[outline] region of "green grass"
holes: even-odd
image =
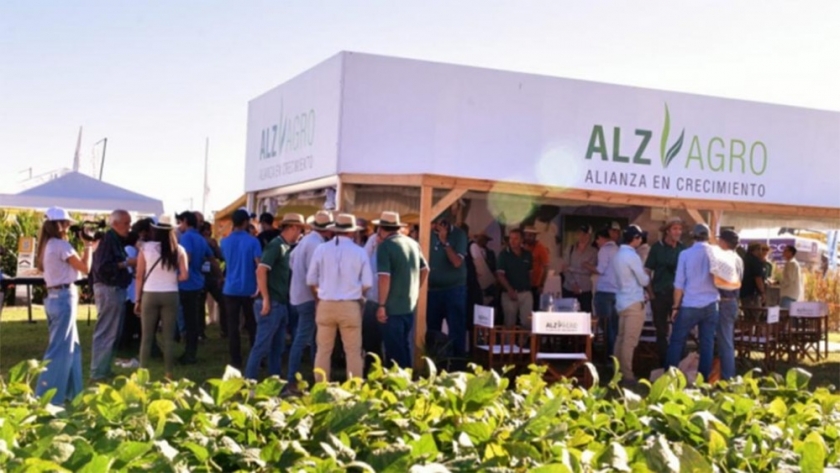
[[[36,305],[33,309],[33,318],[37,323],[31,324],[27,322],[27,311],[25,307],[4,307],[0,326],[0,372],[5,378],[7,371],[20,361],[30,359],[42,359],[48,342],[48,334],[44,311],[42,307]],[[222,376],[229,357],[227,340],[221,339],[217,325],[209,325],[206,330],[208,339],[200,343],[198,351],[200,361],[197,365],[184,366],[174,365],[173,376],[180,378],[185,377],[195,381],[202,382],[208,379]],[[83,305],[79,307],[78,318],[78,326],[83,358],[83,374],[86,381],[89,374],[92,336],[96,321],[96,309],[92,306]],[[164,365],[162,359],[152,359],[148,368],[153,379],[161,379],[164,375]],[[139,358],[139,351],[133,350],[117,352],[116,357],[123,358]],[[117,375],[128,374],[133,371],[115,366],[114,371]],[[175,346],[175,355],[180,356],[184,348],[182,343]],[[243,340],[244,347],[248,346],[247,340]],[[90,308],[90,323],[88,323],[88,312]]]
[[[4,307],[0,321],[0,375],[5,378],[7,371],[21,361],[31,359],[42,359],[48,340],[48,335],[44,312],[42,306],[34,306],[33,313],[34,324],[27,323],[27,311],[25,307]],[[218,378],[222,376],[229,359],[228,354],[228,341],[221,338],[217,325],[208,325],[206,331],[208,338],[200,343],[198,351],[199,364],[187,366],[175,365],[173,375],[177,378],[187,378],[200,383],[212,378]],[[834,352],[827,358],[817,363],[806,360],[801,361],[796,364],[813,374],[812,387],[833,385],[840,388],[840,353]],[[90,350],[93,330],[96,322],[96,309],[92,306],[83,305],[79,307],[78,324],[83,356],[83,375],[87,381],[90,367]],[[153,379],[161,379],[164,375],[163,359],[152,359],[148,368]],[[306,377],[311,379],[311,362],[307,350],[300,371]],[[137,350],[118,352],[116,356],[123,358],[140,358]],[[779,362],[775,372],[783,374],[794,365]],[[113,371],[117,374],[130,374],[131,370],[115,367]],[[738,363],[739,373],[743,373],[751,367],[743,363]],[[608,366],[601,375],[601,379],[606,382],[610,377]],[[183,344],[177,344],[174,355],[179,356],[183,351]],[[840,342],[840,334],[832,333],[830,337],[832,341]],[[242,343],[243,351],[249,347],[247,337],[243,336]],[[648,367],[636,374],[644,376],[650,373]],[[334,376],[341,376],[343,369],[334,369]],[[90,309],[90,323],[88,323],[88,313]],[[283,363],[284,372],[287,365]]]

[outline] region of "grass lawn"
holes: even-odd
[[[44,312],[42,306],[34,306],[33,313],[34,324],[27,323],[27,311],[25,307],[5,307],[0,318],[0,376],[4,377],[9,369],[24,359],[42,359],[48,340],[48,335]],[[217,325],[208,325],[206,331],[208,338],[200,343],[198,351],[199,363],[191,366],[183,366],[175,365],[173,376],[180,378],[187,378],[201,384],[208,379],[221,377],[228,361],[228,341],[221,338]],[[840,353],[832,352],[828,358],[815,363],[808,360],[800,361],[797,365],[813,374],[812,386],[822,386],[833,385],[840,388]],[[96,307],[84,305],[79,307],[78,324],[83,356],[83,372],[87,381],[90,367],[90,350],[93,330],[96,320]],[[163,359],[152,359],[149,369],[153,379],[161,379],[164,374]],[[306,349],[301,371],[307,377],[311,377],[311,361]],[[117,358],[139,358],[138,350],[117,352]],[[783,374],[793,366],[786,363],[779,363],[776,371]],[[115,374],[128,374],[132,371],[114,366]],[[174,355],[179,356],[183,351],[183,344],[177,344]],[[739,362],[738,367],[740,374],[751,367]],[[840,342],[840,334],[832,333],[829,338],[835,342]],[[242,345],[244,351],[249,345],[247,337],[243,336]],[[607,369],[601,376],[602,381],[607,381],[610,377]],[[342,376],[343,369],[334,369],[334,376]],[[283,366],[284,372],[288,364],[284,362]],[[650,370],[637,373],[641,375]],[[90,323],[87,322],[90,311]]]

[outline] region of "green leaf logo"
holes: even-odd
[[[680,151],[684,141],[685,129],[682,130],[680,135],[676,142],[669,148],[667,147],[670,130],[670,116],[669,109],[666,102],[665,109],[665,118],[660,145],[660,156],[663,167],[666,169]]]
[[[284,148],[286,136],[286,126],[285,126],[283,101],[281,98],[280,112],[280,116],[278,125],[280,129],[279,132],[278,151],[277,155],[282,155]]]

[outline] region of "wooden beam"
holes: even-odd
[[[427,312],[428,282],[419,288],[420,289],[415,320],[415,346],[414,365],[416,369],[420,370],[423,366],[423,361],[421,353],[424,353],[426,332],[427,330]],[[422,186],[420,199],[419,244],[422,252],[427,261],[430,255],[432,212],[432,206],[433,188],[429,186]]]
[[[348,184],[375,185],[382,186],[408,186],[419,187],[422,183],[422,176],[417,174],[397,175],[363,174],[344,173],[340,175],[341,181]]]
[[[561,200],[574,200],[592,204],[630,205],[648,207],[665,207],[675,209],[699,209],[729,211],[765,215],[840,220],[840,207],[805,207],[789,205],[741,202],[729,200],[708,200],[661,197],[601,191],[564,188],[549,186],[427,174],[384,175],[368,174],[341,174],[343,182],[353,184],[392,186],[409,186],[418,187],[422,185],[443,189],[466,189],[470,191],[518,195]]]
[[[459,199],[468,192],[468,189],[460,188],[451,190],[435,204],[431,209],[431,219],[433,220],[441,214]]]
[[[712,243],[717,243],[717,237],[720,231],[719,228],[723,212],[724,211],[718,210],[714,210],[710,212],[710,220],[709,224],[712,234],[710,235],[710,239]]]
[[[698,224],[702,223],[704,224],[708,224],[698,210],[691,208],[687,209],[685,209],[692,220],[693,220],[695,224]]]

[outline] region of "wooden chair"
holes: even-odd
[[[514,374],[527,368],[529,361],[530,350],[528,342],[530,331],[520,328],[514,328],[496,327],[495,322],[495,312],[493,307],[479,305],[475,305],[474,310],[473,345],[473,356],[483,367],[500,370],[506,366],[514,366]]]
[[[592,376],[585,364],[591,360],[592,354],[592,319],[590,313],[580,312],[534,312],[532,321],[531,358],[532,363],[547,366],[546,377],[553,380],[573,377],[579,379],[585,387],[589,387],[592,383]]]
[[[817,362],[823,358],[820,348],[820,343],[825,342],[826,350],[825,357],[828,357],[828,312],[826,303],[816,302],[793,302],[789,310],[789,320],[787,333],[788,337],[791,360],[808,358],[812,361]]]
[[[652,308],[652,304],[647,303],[645,307],[645,319],[640,337],[636,356],[634,356],[634,361],[642,361],[648,359],[654,360],[658,363],[659,356],[656,341],[657,341]]]
[[[755,307],[741,307],[741,315],[735,324],[734,344],[737,357],[742,360],[750,360],[755,351],[763,354],[762,364],[764,369],[768,371],[775,369],[776,362],[788,353],[781,335],[785,332],[783,321],[779,318],[779,308]],[[768,317],[769,309],[773,309],[774,317]]]

